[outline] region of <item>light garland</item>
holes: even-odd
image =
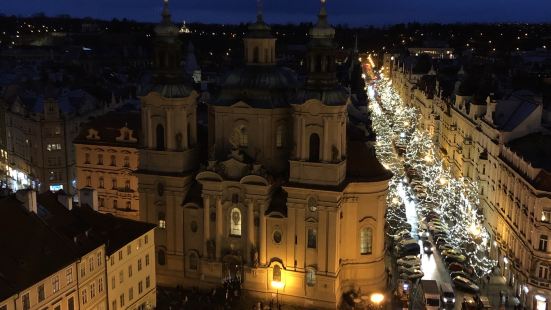
[[[423,218],[431,211],[436,212],[448,227],[449,243],[456,248],[461,249],[469,264],[474,268],[476,276],[480,278],[491,272],[491,268],[497,263],[488,258],[488,249],[489,235],[482,223],[484,222],[483,216],[478,210],[479,203],[477,183],[463,178],[456,179],[436,155],[438,151],[431,138],[430,133],[418,129],[417,125],[420,115],[416,109],[405,105],[388,80],[382,79],[369,86],[367,91],[370,101],[369,109],[371,113],[373,128],[377,136],[376,150],[378,158],[382,164],[394,173],[394,177],[390,182],[390,187],[387,199],[388,206],[387,219],[391,228],[396,229],[390,223],[402,223],[406,222],[403,198],[398,192],[398,188],[408,174],[405,167],[409,167],[409,172],[415,174],[426,192],[426,197],[421,203],[417,203],[417,216]],[[402,158],[398,155],[395,146],[405,148],[405,152]],[[416,192],[408,191],[413,197]]]

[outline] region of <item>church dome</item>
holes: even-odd
[[[248,65],[231,71],[223,78],[222,83],[221,90],[214,102],[215,105],[228,106],[233,104],[239,101],[243,101],[255,108],[270,108],[285,107],[294,102],[296,93],[297,81],[295,73],[290,69],[285,67],[271,66],[262,66]]]

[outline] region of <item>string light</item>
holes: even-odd
[[[387,220],[391,229],[397,231],[396,223],[404,223],[406,219],[403,198],[398,191],[407,175],[416,175],[415,179],[419,181],[426,194],[418,195],[420,202],[416,207],[418,217],[423,218],[430,212],[435,212],[448,227],[448,243],[461,250],[467,259],[467,264],[471,265],[475,271],[476,276],[482,277],[491,272],[491,268],[497,263],[489,258],[489,235],[482,223],[484,219],[478,209],[479,204],[478,191],[478,185],[474,182],[464,178],[455,178],[438,157],[438,151],[427,131],[418,129],[417,124],[420,116],[417,110],[404,104],[389,80],[381,79],[368,88],[368,95],[370,99],[370,109],[374,130],[378,137],[376,145],[377,155],[382,164],[394,173],[394,177],[390,182],[389,194],[387,198],[388,207]],[[402,158],[397,153],[397,147],[406,148]]]

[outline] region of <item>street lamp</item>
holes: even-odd
[[[278,296],[278,292],[279,290],[284,288],[285,285],[286,284],[280,281],[271,281],[272,287],[276,288],[276,299],[278,310],[280,307]]]
[[[372,293],[370,297],[370,301],[374,304],[376,309],[378,309],[380,305],[381,305],[384,300],[384,295],[380,293]]]

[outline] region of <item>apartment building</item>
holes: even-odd
[[[156,305],[155,259],[153,225],[115,217],[97,212],[97,194],[92,190],[85,190],[81,199],[81,206],[73,206],[72,197],[61,192],[56,193],[48,192],[38,195],[32,190],[18,191],[16,196],[0,198],[0,215],[8,229],[7,234],[2,234],[1,253],[10,253],[0,257],[3,266],[0,270],[0,309],[43,309],[51,307],[57,310],[88,309],[95,310],[116,309],[150,309]],[[109,286],[109,280],[117,274],[117,286]],[[118,277],[121,270],[125,271],[122,279]],[[116,299],[117,305],[108,302]]]
[[[83,125],[80,133],[74,141],[76,152],[76,171],[77,189],[92,188],[97,189],[99,211],[130,219],[139,219],[139,203],[138,180],[134,173],[138,166],[139,161],[138,148],[141,131],[140,112],[111,112]]]
[[[395,88],[406,103],[417,108],[420,113],[419,126],[430,134],[440,150],[439,154],[446,165],[457,177],[461,177],[478,182],[481,204],[486,220],[485,224],[492,238],[488,246],[490,256],[497,261],[499,269],[525,305],[532,309],[547,309],[551,301],[551,280],[549,272],[551,265],[551,248],[547,246],[551,231],[550,217],[551,213],[551,152],[550,109],[544,105],[540,97],[526,90],[504,91],[498,96],[490,92],[484,101],[475,96],[475,90],[466,83],[467,75],[463,67],[458,70],[454,82],[441,80],[431,73],[419,77],[412,74],[403,63],[396,62],[391,77]]]

